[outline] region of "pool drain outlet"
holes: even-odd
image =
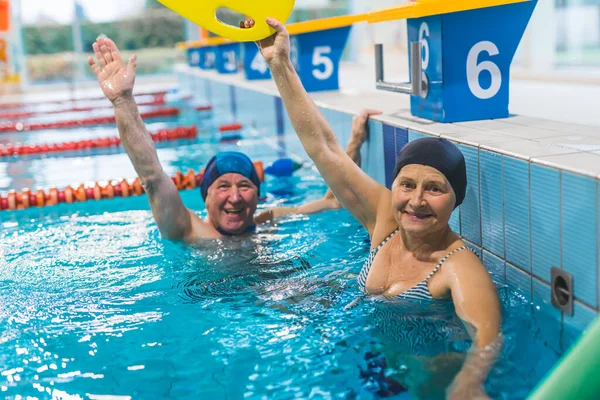
[[[572,275],[561,269],[552,266],[551,273],[551,301],[553,306],[567,315],[572,316],[573,314],[573,279]]]

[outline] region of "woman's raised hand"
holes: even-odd
[[[134,53],[130,58],[126,66],[116,45],[111,39],[107,38],[99,37],[93,45],[97,64],[92,56],[88,58],[88,63],[92,70],[96,76],[104,94],[112,103],[131,96],[135,81],[136,61],[136,57]]]
[[[282,61],[286,61],[290,56],[290,45],[289,34],[283,24],[275,19],[271,18],[267,18],[266,23],[277,31],[274,34],[267,38],[256,42],[257,45],[268,64],[276,63]],[[240,24],[240,28],[250,28],[255,25],[255,21],[251,19],[246,21],[242,21]]]

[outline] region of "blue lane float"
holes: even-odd
[[[290,158],[282,158],[277,160],[276,160],[265,168],[264,172],[269,175],[277,177],[287,177],[292,176],[293,173],[303,167],[303,164],[295,161]]]

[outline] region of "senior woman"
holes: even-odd
[[[268,18],[267,23],[277,31],[274,35],[257,43],[269,66],[293,126],[306,151],[339,201],[367,230],[370,236],[372,250],[358,278],[359,286],[365,294],[382,298],[405,298],[429,301],[453,301],[457,315],[463,320],[473,339],[473,348],[447,393],[449,398],[486,398],[482,385],[502,345],[500,304],[496,289],[489,274],[476,255],[470,251],[448,224],[452,211],[465,199],[466,175],[464,158],[456,146],[443,139],[422,139],[409,143],[399,154],[394,173],[395,177],[390,191],[361,170],[342,149],[332,129],[303,87],[290,59],[290,42],[288,32],[280,21]],[[247,21],[244,26],[253,26],[253,21]]]

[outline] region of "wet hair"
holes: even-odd
[[[257,193],[260,197],[260,180],[257,172],[250,158],[244,154],[239,152],[220,152],[210,159],[206,167],[200,186],[202,198],[206,200],[209,187],[221,176],[228,173],[237,173],[249,179],[257,188]]]
[[[455,192],[456,198],[455,208],[462,204],[465,197],[467,183],[466,168],[464,156],[457,146],[447,140],[439,138],[421,138],[408,143],[401,150],[396,161],[394,172],[394,179],[397,177],[403,167],[407,165],[414,164],[429,166],[437,170],[444,175]]]

